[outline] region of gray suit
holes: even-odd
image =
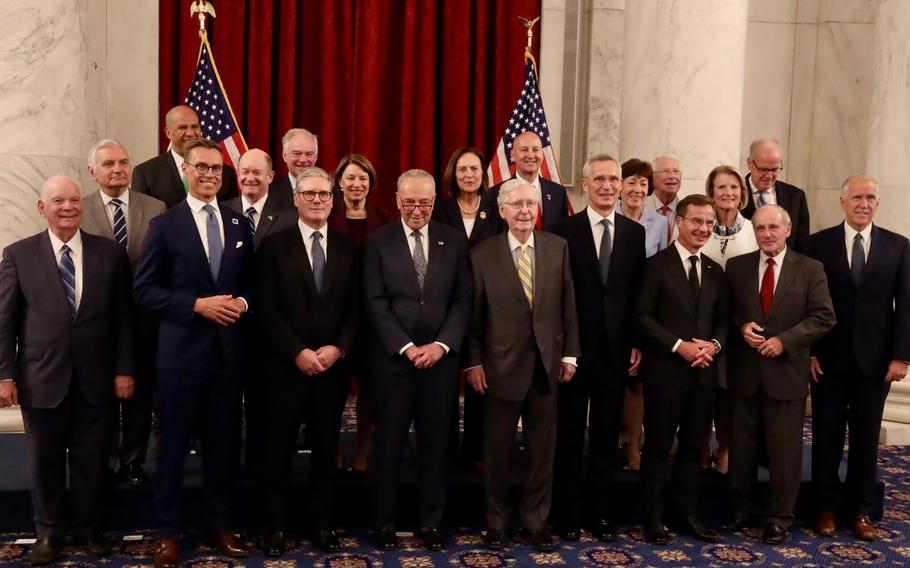
[[[551,502],[556,421],[556,388],[563,357],[581,355],[574,290],[567,243],[561,237],[535,230],[533,258],[533,308],[529,306],[516,271],[506,232],[475,245],[471,252],[475,294],[467,352],[467,368],[483,365],[488,386],[484,408],[486,507],[487,528],[503,530],[510,516],[507,504],[509,493],[509,455],[519,416],[523,416],[524,436],[530,462],[529,472],[520,508],[521,523],[531,531],[545,528]]]
[[[156,320],[149,312],[136,308],[133,317],[136,345],[136,385],[133,397],[128,400],[115,400],[115,413],[122,413],[122,420],[114,420],[113,434],[114,438],[111,465],[115,467],[118,458],[121,465],[144,463],[149,442],[155,378]],[[166,210],[164,202],[144,194],[129,190],[129,200],[126,216],[127,228],[127,252],[134,274],[137,265],[150,220]],[[114,240],[113,228],[99,189],[84,198],[81,228],[88,233]]]
[[[835,324],[835,316],[822,263],[788,249],[784,257],[768,314],[764,315],[759,296],[759,251],[735,257],[727,261],[726,270],[731,307],[733,330],[740,330],[745,323],[755,322],[766,330],[762,333],[766,338],[779,337],[785,351],[780,356],[772,358],[763,356],[747,345],[738,331],[730,334],[728,389],[733,398],[730,468],[731,497],[736,518],[751,517],[751,501],[757,472],[758,441],[763,438],[767,449],[771,488],[770,500],[763,515],[766,524],[775,523],[786,528],[791,524],[800,484],[803,421],[809,385],[810,346],[827,333]]]

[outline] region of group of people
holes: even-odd
[[[416,428],[418,534],[428,550],[442,550],[447,470],[457,419],[460,376],[465,378],[464,460],[483,463],[487,547],[507,548],[516,516],[522,542],[549,551],[562,539],[577,540],[584,527],[601,541],[616,538],[610,507],[624,421],[629,465],[638,467],[641,422],[646,440],[640,462],[646,541],[659,545],[669,543],[664,490],[669,477],[682,531],[715,543],[723,531],[758,526],[766,543],[786,542],[799,490],[806,396],[812,389],[812,476],[819,498],[817,533],[832,536],[840,512],[857,538],[871,540],[878,432],[889,384],[905,377],[910,353],[910,250],[907,239],[871,223],[880,200],[874,177],[851,176],[840,191],[844,222],[810,236],[805,192],[781,181],[781,147],[774,139],[757,139],[750,148],[746,180],[731,166],[717,166],[708,177],[705,193],[678,198],[683,176],[676,156],[620,162],[602,153],[586,160],[581,183],[589,206],[573,215],[565,188],[541,177],[542,141],[531,131],[517,136],[510,150],[516,176],[487,189],[482,152],[468,147],[455,150],[439,188],[431,173],[415,168],[400,174],[396,189],[397,218],[367,200],[377,176],[367,157],[349,153],[330,174],[318,167],[318,138],[305,129],[291,129],[281,141],[288,174],[276,177],[270,155],[256,148],[242,154],[236,171],[225,164],[219,146],[202,137],[196,112],[180,105],[165,116],[170,150],[133,168],[126,148],[114,140],[100,140],[89,151],[88,170],[99,189],[84,197],[74,180],[59,175],[44,182],[37,206],[49,229],[7,246],[0,264],[0,406],[21,405],[28,444],[37,537],[30,562],[42,566],[59,558],[68,529],[89,554],[104,555],[111,547],[99,528],[98,499],[112,460],[126,483],[142,484],[153,405],[161,428],[154,496],[161,538],[154,560],[156,568],[180,567],[182,467],[194,437],[202,441],[206,544],[231,557],[250,552],[229,527],[231,490],[245,413],[245,466],[262,484],[268,524],[261,547],[268,556],[284,554],[289,517],[291,461],[304,422],[311,454],[308,517],[315,545],[332,552],[342,547],[331,522],[341,420],[352,377],[358,382],[358,436],[353,468],[363,470],[372,455],[374,536],[379,548],[395,550],[399,475],[410,427]],[[732,516],[716,527],[699,514],[699,477],[715,431],[715,464],[728,474]],[[515,516],[510,500],[511,450],[520,418],[528,470]],[[766,458],[772,487],[766,504],[754,501],[757,466]],[[848,425],[850,445],[845,488],[837,475]]]

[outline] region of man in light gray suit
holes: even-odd
[[[132,167],[128,150],[116,140],[102,139],[91,147],[88,158],[88,172],[98,185],[98,190],[84,198],[82,229],[91,234],[114,240],[124,246],[134,272],[150,220],[166,210],[165,203],[155,198],[130,190]],[[132,485],[140,485],[148,481],[143,466],[147,452],[151,425],[151,412],[153,402],[156,336],[154,318],[148,313],[136,309],[133,319],[136,343],[136,393],[130,400],[117,400],[121,420],[114,420],[113,434],[114,438],[111,465],[115,468],[119,460],[120,467],[118,478]]]
[[[536,189],[519,179],[504,182],[498,196],[499,212],[508,225],[509,231],[478,244],[471,252],[475,294],[467,348],[468,380],[473,388],[484,395],[484,450],[486,497],[486,545],[494,550],[506,547],[505,530],[509,518],[510,452],[519,417],[523,420],[525,446],[531,464],[518,512],[528,541],[537,550],[553,550],[556,541],[547,528],[552,492],[556,437],[557,383],[572,380],[580,350],[575,298],[567,242],[556,235],[534,230],[538,208]]]

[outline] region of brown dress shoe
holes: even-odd
[[[816,522],[816,531],[820,536],[829,537],[834,536],[836,528],[836,520],[835,513],[831,511],[822,511],[819,515]]]
[[[246,557],[249,553],[248,549],[243,545],[230,529],[222,529],[220,531],[206,535],[203,542],[208,547],[219,550],[223,554],[230,557]]]
[[[179,546],[177,541],[173,539],[162,539],[155,554],[153,562],[154,568],[181,568],[183,564],[183,560],[179,552]]]
[[[874,541],[877,536],[876,530],[871,521],[868,515],[863,514],[857,516],[851,526],[851,532],[856,538],[865,541]]]

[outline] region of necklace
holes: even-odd
[[[475,215],[479,209],[480,201],[478,200],[476,205],[473,209],[469,210],[465,208],[462,204],[461,200],[456,200],[457,203],[462,213],[466,215]]]

